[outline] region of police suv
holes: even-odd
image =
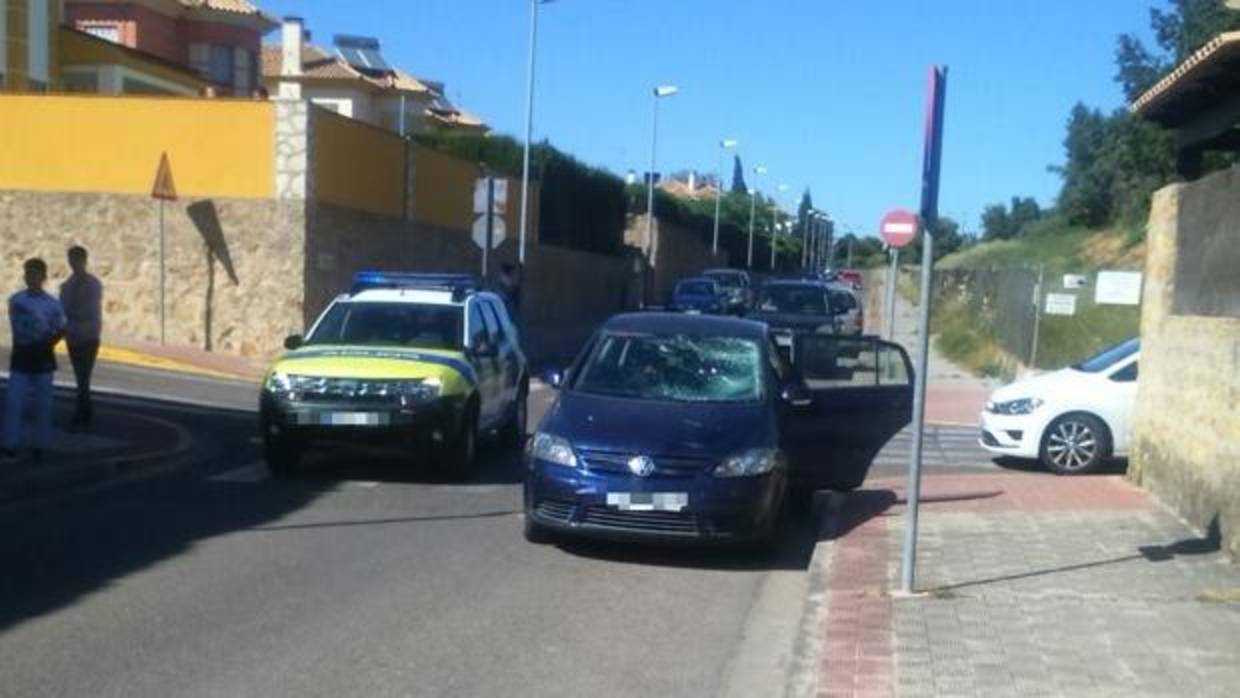
[[[465,476],[474,463],[479,435],[494,432],[518,448],[525,436],[529,374],[518,334],[500,296],[481,289],[473,277],[465,275],[362,272],[355,275],[351,291],[334,299],[305,336],[295,335],[285,340],[286,352],[266,373],[260,400],[260,416],[266,459],[272,472],[281,475],[297,468],[305,451],[318,442],[389,443],[416,458],[426,453],[453,476]]]

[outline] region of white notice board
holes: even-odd
[[[1100,271],[1097,276],[1095,291],[1095,304],[1140,305],[1142,278],[1141,272],[1121,271]]]

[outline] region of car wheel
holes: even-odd
[[[300,464],[305,448],[303,443],[293,437],[283,436],[275,436],[268,434],[264,440],[264,455],[269,471],[275,476],[287,476],[296,471]]]
[[[1110,455],[1110,441],[1108,431],[1100,419],[1089,414],[1069,414],[1053,420],[1043,434],[1040,452],[1042,462],[1052,471],[1061,475],[1074,475],[1094,472]]]
[[[477,442],[478,420],[476,407],[470,406],[467,410],[458,433],[451,438],[445,445],[441,461],[441,465],[448,474],[455,479],[466,479],[471,472],[477,457]]]
[[[520,448],[524,443],[527,434],[528,422],[528,389],[522,388],[519,393],[513,411],[513,416],[505,428],[503,435],[504,443]]]

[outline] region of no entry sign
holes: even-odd
[[[903,209],[896,209],[888,212],[883,218],[880,227],[880,234],[883,240],[892,248],[899,248],[910,244],[916,236],[918,226],[917,217],[912,213]]]

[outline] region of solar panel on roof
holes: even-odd
[[[385,72],[390,71],[391,67],[381,56],[379,42],[376,38],[345,35],[335,35],[334,40],[335,47],[342,59],[352,67],[361,70]]]
[[[381,56],[377,50],[362,49],[360,52],[362,59],[367,62],[369,68],[373,70],[380,70],[385,71],[390,70],[390,66],[386,62]]]

